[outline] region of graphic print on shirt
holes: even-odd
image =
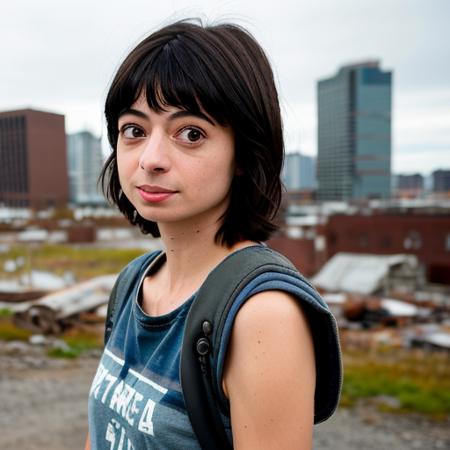
[[[103,357],[93,381],[89,395],[99,402],[111,411],[104,438],[108,444],[100,447],[112,450],[129,450],[136,449],[129,434],[128,430],[135,429],[139,432],[151,436],[155,435],[153,419],[156,405],[160,403],[161,399],[169,390],[131,369],[128,370],[125,380],[118,378],[125,363],[106,348]]]

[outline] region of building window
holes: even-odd
[[[381,248],[387,249],[391,248],[392,244],[392,240],[390,236],[387,235],[383,235],[385,236],[382,236],[380,243]]]
[[[286,231],[287,236],[292,239],[299,239],[303,238],[303,231],[300,227],[296,227],[293,226],[289,227],[288,227]]]
[[[362,234],[361,236],[360,234],[359,241],[360,247],[365,248],[367,248],[369,244],[369,240],[367,235],[366,234]]]
[[[406,250],[417,250],[421,248],[422,246],[422,239],[420,233],[416,231],[410,231],[404,240],[403,245]]]
[[[331,232],[329,236],[329,241],[331,246],[332,246],[336,245],[337,241],[337,237],[336,233],[332,232]]]

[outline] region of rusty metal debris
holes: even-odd
[[[26,308],[14,314],[13,320],[16,325],[30,330],[37,333],[50,334],[58,334],[66,328],[74,323],[74,320],[79,320],[81,315],[93,312],[108,302],[109,295],[113,285],[117,277],[116,275],[104,275],[75,285],[69,288],[58,291],[44,296],[38,300],[30,303]]]

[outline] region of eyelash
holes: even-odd
[[[178,136],[179,136],[186,131],[194,131],[199,133],[200,134],[200,138],[198,140],[194,141],[189,141],[190,146],[191,145],[195,145],[199,140],[204,139],[206,136],[203,130],[197,127],[193,126],[188,126],[183,128],[175,135]]]
[[[183,133],[187,131],[195,131],[200,134],[200,138],[195,141],[191,141],[185,140],[190,144],[188,145],[193,145],[202,139],[204,139],[206,136],[205,132],[201,128],[194,126],[186,126],[177,132],[175,136],[178,137]],[[132,124],[125,124],[119,129],[119,133],[126,139],[137,139],[144,136],[136,136],[130,137],[125,134],[128,130],[132,130],[134,129],[139,130],[140,133],[145,134],[145,132],[140,126],[130,123]]]
[[[123,136],[128,139],[132,139],[139,138],[135,136],[133,137],[128,137],[125,135],[126,131],[133,129],[137,129],[138,130],[142,133],[144,133],[144,130],[143,132],[142,128],[135,124],[125,124],[120,128],[119,133]]]

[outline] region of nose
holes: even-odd
[[[168,152],[168,144],[163,133],[155,129],[145,140],[138,162],[140,169],[141,169],[147,172],[166,172],[170,166],[170,162]]]

